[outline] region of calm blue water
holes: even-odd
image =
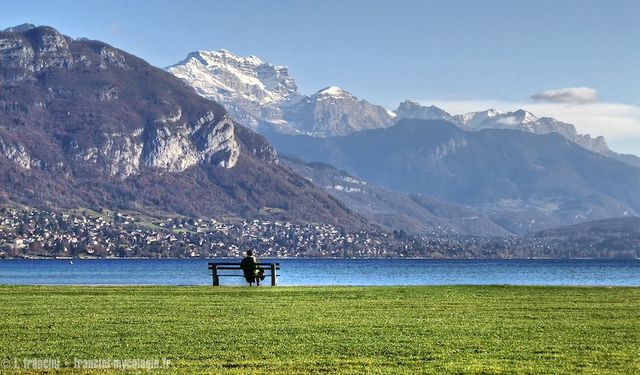
[[[640,285],[640,260],[380,260],[376,259],[356,260],[330,259],[279,259],[281,266],[279,285],[446,285],[463,284],[562,285],[605,285],[609,286]],[[170,260],[74,260],[72,265],[68,260],[0,260],[0,284],[85,284],[140,285],[211,285],[211,276],[206,264],[212,260],[188,259]],[[243,278],[222,277],[221,285],[242,285]]]

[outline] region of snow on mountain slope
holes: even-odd
[[[173,74],[192,86],[202,96],[216,101],[223,105],[235,120],[254,129],[265,128],[287,133],[309,134],[317,136],[328,136],[349,134],[356,131],[389,126],[395,114],[381,106],[374,105],[357,98],[350,93],[336,86],[327,87],[309,96],[304,96],[299,93],[294,80],[289,75],[286,67],[277,66],[264,62],[255,56],[239,57],[226,50],[218,51],[199,51],[189,54],[186,59],[166,69]]]
[[[241,57],[223,49],[219,51],[199,51],[189,54],[185,60],[166,69],[195,88],[198,94],[221,103],[235,120],[263,133],[271,131],[294,134],[304,134],[321,137],[344,135],[364,130],[387,127],[404,118],[449,121],[466,130],[475,131],[486,129],[509,129],[538,134],[557,133],[589,150],[633,164],[640,167],[640,158],[632,155],[621,155],[610,150],[603,137],[578,134],[574,126],[548,117],[538,117],[522,109],[511,112],[501,112],[494,109],[458,115],[453,115],[435,106],[423,106],[416,102],[407,100],[394,111],[359,99],[347,91],[335,86],[329,86],[309,96],[299,94],[295,80],[289,75],[287,67],[273,65],[253,56]]]
[[[531,113],[522,109],[511,112],[500,112],[495,109],[458,115],[452,115],[445,111],[434,106],[423,106],[416,102],[408,100],[400,104],[396,112],[396,120],[407,118],[430,120],[445,120],[453,123],[465,130],[477,131],[485,129],[505,129],[516,130],[538,134],[558,133],[567,139],[589,150],[606,156],[615,158],[636,166],[640,166],[640,159],[632,155],[622,155],[611,151],[602,136],[593,137],[588,134],[579,134],[574,125],[566,123],[547,117],[537,117]]]
[[[312,95],[306,97],[294,104],[283,107],[284,117],[287,122],[300,133],[322,137],[351,134],[358,131],[381,128],[389,126],[393,123],[393,117],[386,108],[360,100],[347,91],[335,86],[331,86],[323,89]]]
[[[254,56],[244,57],[237,56],[226,50],[222,49],[218,51],[197,51],[189,54],[186,59],[167,68],[169,72],[180,78],[195,88],[196,92],[202,96],[219,102],[228,110],[233,118],[254,129],[258,127],[262,121],[277,123],[282,121],[281,111],[279,105],[300,97],[294,80],[289,75],[286,67],[273,65],[265,62]]]
[[[347,98],[351,99],[355,98],[354,96],[342,89],[336,86],[330,86],[318,91],[316,94],[318,97],[329,98],[333,97],[334,98]]]
[[[453,116],[444,110],[432,105],[428,106],[424,106],[417,102],[411,100],[407,100],[400,103],[394,113],[397,120],[404,118],[411,118],[427,120],[443,120],[455,123],[455,124],[459,125],[468,121],[464,116]]]
[[[232,92],[264,105],[284,102],[291,97],[297,95],[297,87],[294,81],[288,74],[287,68],[266,63],[254,56],[244,57],[239,57],[226,50],[222,49],[218,51],[199,51],[191,53],[184,61],[168,68],[171,73],[180,77],[189,77],[196,89],[207,95],[215,95],[225,91]]]

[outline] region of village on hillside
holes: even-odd
[[[611,251],[606,252],[599,248],[586,249],[578,244],[572,247],[561,241],[547,241],[536,236],[491,238],[436,234],[419,236],[409,234],[402,230],[389,233],[372,229],[352,232],[327,224],[297,224],[268,220],[223,220],[174,217],[170,218],[152,218],[135,214],[112,211],[73,211],[65,213],[28,209],[0,208],[0,258],[211,258],[215,257],[238,258],[249,248],[264,258],[420,258],[440,259],[501,258],[546,258],[611,257]]]

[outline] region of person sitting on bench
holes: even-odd
[[[261,280],[265,280],[264,271],[259,265],[259,262],[253,254],[253,250],[248,250],[245,257],[241,262],[240,266],[242,269],[246,280],[250,286],[255,282],[258,287]]]

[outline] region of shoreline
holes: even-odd
[[[260,287],[256,287],[245,285],[226,285],[214,286],[206,284],[131,284],[0,284],[0,289],[5,288],[26,287],[47,288],[51,287],[56,288],[66,287],[71,288],[141,288],[145,289],[152,288],[165,288],[169,289],[180,288],[207,288],[212,290],[237,289],[293,289],[297,288],[304,289],[319,289],[323,288],[330,289],[345,289],[362,288],[366,289],[407,288],[515,288],[576,288],[580,289],[585,288],[600,288],[604,289],[625,288],[640,288],[640,284],[636,285],[583,285],[577,284],[573,285],[551,284],[445,284],[403,285],[399,284],[393,285],[280,285],[273,287],[267,285]]]
[[[445,261],[464,261],[475,260],[479,261],[483,260],[506,261],[547,260],[563,261],[582,260],[636,260],[640,261],[640,258],[625,257],[615,258],[582,257],[570,258],[533,257],[525,258],[441,258],[419,257],[351,257],[347,258],[335,257],[265,257],[260,259],[275,260],[422,260]],[[31,256],[27,257],[8,257],[0,258],[0,261],[7,260],[102,260],[207,260],[211,261],[216,260],[239,260],[243,257],[216,257],[210,258],[188,257],[168,257],[164,258],[142,257],[46,257]]]

